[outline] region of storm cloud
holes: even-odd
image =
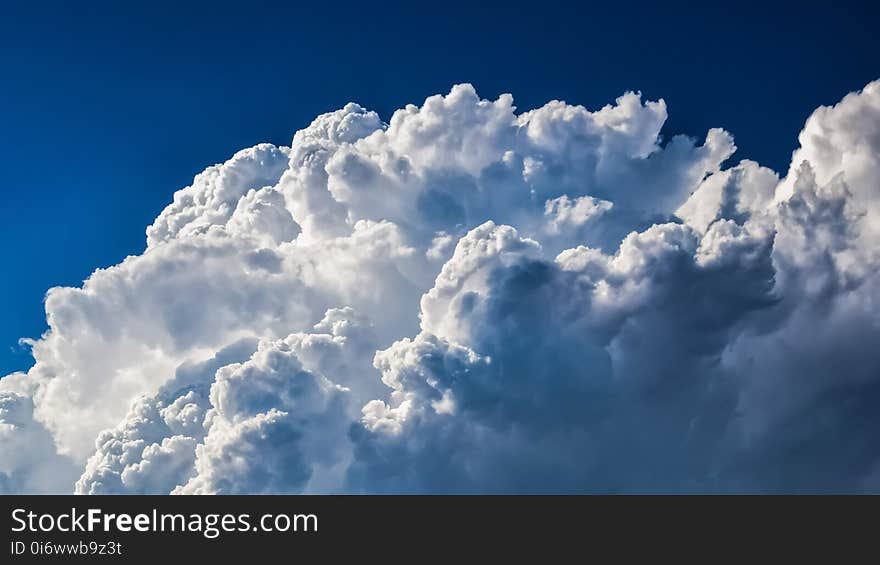
[[[484,101],[469,84],[396,111],[387,122],[356,103],[318,117],[285,147],[258,144],[199,174],[147,228],[146,251],[92,274],[80,288],[51,288],[46,297],[48,332],[30,343],[35,363],[29,371],[0,378],[0,491],[14,492],[151,493],[450,492],[855,492],[880,490],[880,203],[880,81],[810,115],[784,175],[750,161],[732,162],[736,149],[732,134],[713,128],[701,139],[661,136],[667,105],[629,92],[596,112],[557,101],[519,114],[510,95]]]

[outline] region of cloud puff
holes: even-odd
[[[231,493],[324,492],[662,492],[875,491],[880,485],[880,451],[874,442],[880,386],[879,224],[875,221],[880,192],[880,83],[873,83],[809,117],[785,177],[748,160],[723,168],[736,149],[731,134],[713,128],[702,142],[683,136],[661,139],[667,104],[628,93],[596,112],[558,101],[518,114],[509,95],[483,101],[469,84],[396,111],[388,121],[354,103],[318,118],[286,147],[259,144],[198,175],[148,227],[146,252],[94,273],[81,288],[52,288],[45,301],[49,331],[33,342],[34,368],[0,379],[0,486],[7,491]]]
[[[305,370],[295,353],[296,346],[287,339],[262,345],[246,363],[229,365],[218,370],[210,394],[212,409],[206,417],[207,436],[196,449],[195,474],[178,492],[184,493],[236,493],[301,492],[315,474],[318,481],[337,463],[344,450],[348,418],[346,390],[320,375]]]
[[[33,419],[33,401],[30,396],[8,391],[0,392],[0,494],[27,494],[69,490],[71,480],[78,470],[73,462],[66,458],[57,454],[52,437],[45,428]],[[14,379],[12,375],[5,379]]]

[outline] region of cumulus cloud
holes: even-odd
[[[661,138],[667,107],[629,92],[596,112],[558,101],[518,114],[510,95],[484,101],[469,84],[395,111],[388,122],[356,103],[322,116],[294,135],[290,148],[258,144],[199,174],[147,228],[147,250],[113,267],[96,271],[80,288],[54,288],[46,296],[48,332],[31,343],[35,364],[28,372],[0,378],[0,488],[8,492],[151,493],[452,492],[736,492],[877,490],[880,451],[875,442],[880,385],[880,303],[880,223],[880,83],[876,82],[809,117],[785,177],[752,161],[727,164],[736,150],[731,134],[714,128],[700,141],[684,136]]]

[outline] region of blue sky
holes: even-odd
[[[30,367],[31,357],[16,344],[19,337],[37,337],[46,328],[42,300],[49,286],[78,284],[96,268],[111,265],[144,249],[144,229],[195,172],[261,140],[283,145],[315,116],[355,100],[387,119],[392,110],[467,80],[486,98],[511,91],[519,109],[531,109],[555,97],[597,109],[627,90],[641,90],[648,99],[665,98],[671,111],[663,133],[701,134],[717,125],[733,133],[740,148],[734,159],[751,158],[784,172],[804,119],[817,105],[830,103],[877,77],[880,37],[866,26],[878,17],[871,2],[779,6],[769,2],[725,4],[705,3],[696,11],[678,3],[382,3],[332,3],[326,7],[273,3],[46,3],[4,3],[0,17],[0,133],[3,201],[0,242],[5,274],[0,279],[0,374]]]

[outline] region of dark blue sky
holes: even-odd
[[[49,286],[77,285],[97,267],[107,267],[144,248],[144,228],[194,174],[241,148],[263,141],[288,145],[294,131],[308,124],[314,116],[355,100],[387,117],[393,109],[470,81],[485,98],[511,91],[521,111],[555,98],[596,108],[627,90],[640,90],[649,98],[665,97],[671,115],[664,134],[685,133],[701,137],[709,127],[722,126],[736,135],[738,158],[750,158],[784,170],[805,117],[819,104],[830,103],[879,76],[880,39],[868,27],[878,21],[875,2],[776,5],[770,2],[686,5],[666,2],[562,3],[332,3],[322,7],[252,1],[228,3],[32,3],[0,7],[0,161],[2,198],[0,240],[4,269],[0,284],[0,374],[30,366],[30,356],[16,344],[19,337],[37,337],[45,328],[42,300]]]

